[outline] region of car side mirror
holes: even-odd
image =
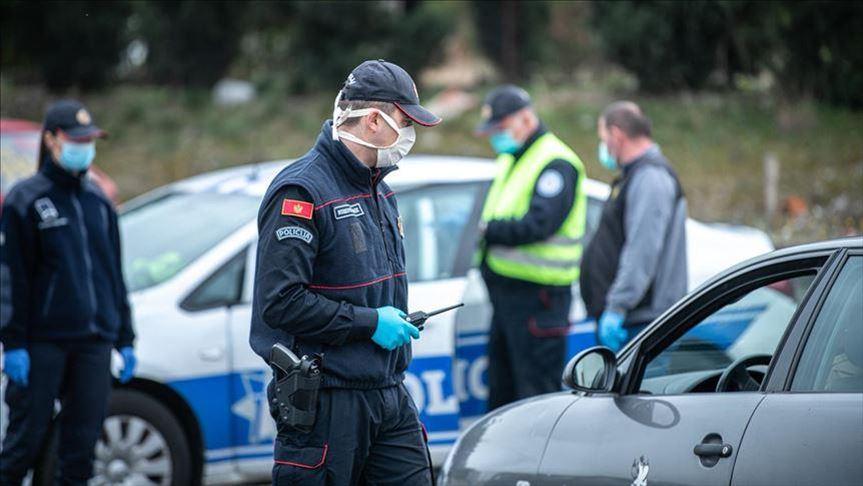
[[[564,384],[572,390],[591,393],[600,392],[610,392],[613,388],[616,375],[617,363],[615,353],[609,348],[602,346],[596,346],[582,351],[570,360],[564,370],[562,379]]]

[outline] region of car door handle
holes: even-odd
[[[199,349],[199,356],[202,360],[209,361],[218,361],[223,357],[224,351],[221,347],[211,347],[207,348]]]
[[[707,444],[703,443],[695,446],[694,451],[695,454],[701,457],[720,457],[725,458],[730,457],[733,451],[731,444],[715,444],[711,443]]]

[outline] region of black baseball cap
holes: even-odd
[[[408,73],[396,64],[382,60],[368,60],[358,66],[350,73],[343,86],[341,100],[376,101],[393,103],[397,108],[413,121],[423,126],[435,126],[443,120],[420,105],[416,85]]]
[[[94,138],[108,136],[105,131],[96,126],[89,111],[85,108],[83,104],[75,100],[67,99],[58,101],[52,104],[46,112],[44,124],[44,130],[54,132],[60,130],[73,140],[88,140]]]
[[[502,85],[492,90],[485,98],[481,111],[481,122],[476,128],[477,133],[486,133],[490,131],[506,117],[526,107],[531,105],[531,99],[528,93],[523,89],[514,85]]]

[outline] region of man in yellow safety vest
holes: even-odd
[[[559,390],[569,327],[568,316],[572,300],[571,285],[578,280],[586,213],[586,198],[583,188],[585,173],[581,160],[567,145],[545,128],[533,109],[529,95],[519,87],[505,84],[489,93],[482,108],[482,122],[476,131],[489,137],[490,144],[497,154],[498,173],[489,191],[482,214],[481,268],[493,308],[493,316],[488,348],[489,410],[526,397]]]

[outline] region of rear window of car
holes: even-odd
[[[122,245],[123,268],[129,292],[133,292],[154,286],[169,280],[195,260],[244,225],[254,220],[260,201],[258,197],[242,194],[229,194],[210,192],[196,193],[172,193],[146,203],[122,214],[120,218]]]

